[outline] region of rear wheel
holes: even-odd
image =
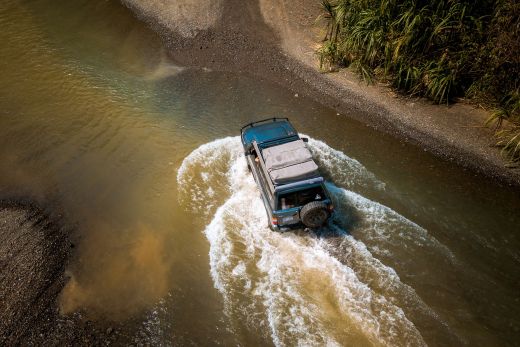
[[[328,212],[326,204],[320,201],[313,201],[303,206],[300,212],[300,217],[303,224],[308,227],[312,228],[316,228],[322,226],[327,220],[329,216],[329,212]]]

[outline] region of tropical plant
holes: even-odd
[[[508,157],[512,164],[516,164],[520,162],[520,91],[516,90],[504,98],[501,103],[502,106],[495,110],[488,119],[486,123],[495,125],[495,133],[498,139],[497,146],[502,147],[502,152]],[[509,122],[508,127],[502,128],[504,121]]]
[[[517,108],[512,107],[511,96],[518,95],[520,70],[520,3],[516,0],[430,0],[322,0],[323,17],[327,24],[324,41],[317,53],[320,59],[320,67],[336,65],[353,67],[369,82],[376,76],[390,82],[393,87],[407,94],[425,96],[439,103],[448,103],[456,97],[465,97],[480,101],[498,109],[490,122],[496,123],[499,142],[511,159],[517,158],[519,147],[512,144],[520,138],[510,133],[519,120]],[[506,130],[500,128],[505,119],[514,125]]]

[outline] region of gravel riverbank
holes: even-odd
[[[45,330],[50,329],[57,316],[57,298],[65,282],[65,265],[70,252],[70,248],[65,230],[60,228],[39,209],[33,205],[24,203],[14,203],[5,201],[0,203],[0,262],[2,266],[0,270],[1,283],[0,290],[0,344],[11,344],[17,341],[38,341],[40,335],[45,336]]]
[[[5,346],[21,344],[26,345],[78,345],[106,344],[118,338],[119,330],[102,323],[94,323],[83,318],[80,313],[66,316],[60,315],[58,301],[59,295],[67,280],[65,268],[74,247],[69,238],[70,230],[62,226],[60,219],[52,218],[44,211],[32,203],[16,201],[0,201],[0,284],[0,345]]]

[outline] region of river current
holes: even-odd
[[[418,148],[371,129],[298,94],[257,77],[177,66],[171,59],[159,35],[140,22],[130,10],[116,1],[24,1],[6,0],[0,6],[1,41],[0,70],[0,199],[31,199],[59,214],[70,225],[77,248],[68,270],[70,280],[59,297],[62,315],[78,312],[88,320],[123,322],[127,327],[121,343],[174,344],[379,346],[464,345],[494,346],[515,345],[520,341],[520,222],[518,193],[465,171]],[[318,231],[277,233],[267,229],[267,218],[256,185],[247,170],[238,135],[242,124],[272,115],[289,117],[296,128],[310,138],[309,146],[326,179],[337,210],[331,225]]]

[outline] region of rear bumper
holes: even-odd
[[[293,224],[279,225],[272,225],[274,224],[270,223],[270,228],[275,231],[286,231],[298,229],[303,229],[307,227],[302,223],[300,222],[298,222]]]
[[[304,229],[309,228],[300,221],[297,222],[292,224],[280,225],[273,225],[270,221],[269,224],[270,228],[274,231],[286,231],[300,229]],[[333,217],[334,215],[334,211],[333,211],[329,213],[329,216],[323,226],[327,225]]]

